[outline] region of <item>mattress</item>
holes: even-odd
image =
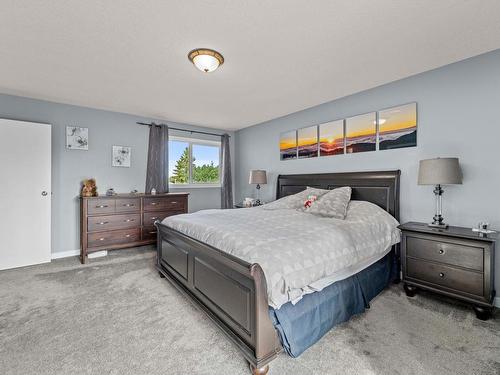
[[[372,264],[386,255],[392,245],[400,241],[399,223],[383,209],[369,202],[351,201],[345,220],[326,218],[291,209],[265,210],[261,207],[226,210],[205,210],[194,213],[172,216],[165,219],[162,223],[169,227],[239,258],[249,263],[258,263],[263,269],[266,279],[269,305],[276,310],[288,302],[296,303],[305,295],[322,289],[335,282],[349,277]]]

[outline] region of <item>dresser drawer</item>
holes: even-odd
[[[141,225],[140,221],[141,217],[140,214],[124,214],[120,215],[98,216],[88,217],[87,222],[89,232],[100,231],[104,231],[118,229],[125,229],[129,228],[138,227]]]
[[[437,264],[418,259],[406,258],[406,273],[408,277],[416,280],[434,284],[454,290],[458,292],[462,292],[478,296],[482,296],[484,292],[483,285],[483,274],[481,273],[457,268],[443,264]]]
[[[161,197],[147,197],[149,198],[144,198],[143,202],[144,208],[145,211],[160,210],[166,209],[165,208],[165,199]]]
[[[87,206],[88,214],[97,214],[114,213],[115,211],[115,199],[105,198],[101,198],[97,199],[89,199],[87,202]]]
[[[182,211],[185,209],[185,198],[183,197],[168,197],[164,198],[164,206],[166,209]]]
[[[139,241],[141,233],[139,228],[132,228],[134,229],[118,230],[106,232],[90,233],[88,235],[88,247],[99,247],[111,245],[122,244],[130,242]]]
[[[406,238],[406,248],[407,256],[453,265],[476,270],[483,271],[483,265],[484,249],[479,247],[468,246],[445,241],[437,238],[433,240],[408,236]]]
[[[156,240],[157,238],[157,228],[154,226],[146,226],[142,228],[142,240]]]
[[[122,212],[139,212],[140,210],[140,200],[141,199],[138,198],[134,199],[117,199],[116,202],[116,211],[117,213]]]
[[[179,214],[184,213],[184,211],[162,211],[160,212],[145,212],[143,215],[143,224],[144,226],[149,225],[153,225],[156,220],[162,221],[166,217]]]

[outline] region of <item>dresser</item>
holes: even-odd
[[[428,227],[425,223],[410,222],[400,226],[402,233],[402,268],[404,287],[407,296],[413,297],[419,288],[462,300],[472,304],[478,318],[486,321],[491,315],[495,294],[494,283],[495,246],[498,234],[481,234],[473,231],[469,228],[455,227],[451,226],[446,229],[441,229]]]
[[[120,194],[112,196],[86,197],[80,197],[81,232],[81,252],[80,257],[83,265],[86,261],[88,253],[106,250],[113,250],[156,243],[157,233],[154,222],[169,216],[188,212],[188,193],[168,193],[155,195],[139,194]]]

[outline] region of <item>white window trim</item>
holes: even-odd
[[[221,166],[222,158],[221,145],[221,141],[215,141],[195,138],[174,136],[169,136],[169,140],[176,141],[187,142],[189,146],[189,152],[190,158],[192,155],[192,145],[195,144],[200,145],[204,145],[217,146],[219,149],[219,182],[221,177]],[[220,182],[216,184],[204,183],[196,183],[178,184],[174,184],[169,182],[169,189],[176,189],[180,190],[185,189],[211,188],[221,188]],[[192,174],[192,164],[190,163],[189,176],[191,180]]]

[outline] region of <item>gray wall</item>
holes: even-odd
[[[397,169],[402,170],[401,187],[401,221],[430,221],[434,211],[434,199],[431,186],[417,186],[417,169],[419,159],[450,156],[460,158],[464,176],[464,185],[446,186],[444,197],[444,216],[447,223],[464,226],[472,226],[483,220],[489,221],[494,227],[500,230],[500,49],[486,54],[324,104],[236,132],[236,151],[237,173],[235,177],[237,199],[252,195],[254,191],[248,184],[249,169],[267,169],[269,183],[261,190],[263,198],[270,200],[275,196],[275,183],[277,174],[382,170]],[[280,132],[406,103],[418,101],[418,147],[412,148],[296,160],[280,161],[278,144]],[[496,258],[496,289],[500,291],[500,256]]]
[[[48,123],[52,125],[52,253],[79,250],[79,204],[78,199],[80,183],[84,178],[96,177],[99,194],[104,194],[109,187],[113,187],[117,192],[130,192],[133,188],[144,192],[148,141],[148,127],[136,125],[136,121],[153,121],[154,119],[143,118],[125,114],[37,100],[0,94],[0,117],[19,120]],[[189,210],[194,211],[207,208],[220,208],[220,188],[197,188],[195,189],[181,189],[172,191],[190,191]],[[65,130],[66,126],[89,127],[89,150],[85,151],[65,149]],[[111,145],[123,145],[132,147],[131,168],[111,167]],[[223,133],[223,131],[206,129],[182,124],[169,123],[173,126],[195,130],[212,131],[216,133]],[[231,137],[232,155],[234,156],[234,136]],[[178,133],[185,137],[189,133]]]

